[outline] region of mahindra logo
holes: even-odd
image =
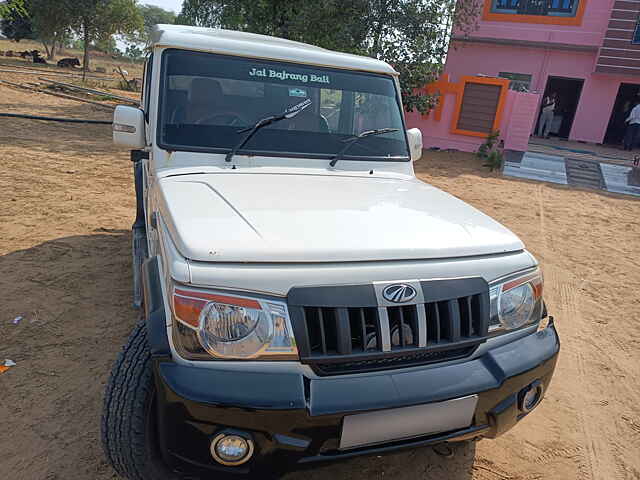
[[[405,284],[396,284],[385,287],[382,293],[384,298],[389,301],[395,303],[402,303],[407,302],[413,299],[417,294],[416,290],[412,286]]]

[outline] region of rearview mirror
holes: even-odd
[[[134,149],[140,149],[145,147],[146,143],[144,125],[144,114],[142,110],[135,107],[118,105],[115,109],[112,128],[113,130],[113,140],[116,145],[127,147]]]
[[[417,128],[413,128],[406,131],[409,144],[410,154],[411,160],[415,162],[415,161],[419,160],[422,156],[423,143],[422,142],[422,135],[421,131]]]

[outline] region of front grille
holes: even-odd
[[[347,354],[356,352],[377,351],[382,349],[380,342],[380,327],[378,319],[378,313],[376,308],[348,308],[314,307],[304,307],[304,316],[308,333],[308,340],[311,355],[324,355]]]
[[[319,374],[326,375],[371,371],[418,365],[463,357],[470,354],[487,337],[489,314],[488,286],[483,279],[461,279],[457,280],[438,280],[421,282],[425,301],[420,303],[380,307],[373,292],[365,286],[318,287],[317,292],[311,287],[293,289],[289,297],[290,312],[302,361],[312,366]],[[332,302],[332,292],[336,296]]]

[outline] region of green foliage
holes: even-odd
[[[62,5],[59,0],[27,0],[27,6],[33,25],[36,37],[42,42],[47,52],[49,60],[54,58],[56,45],[61,45],[71,36],[71,13],[63,1]]]
[[[111,35],[109,36],[102,36],[97,39],[94,43],[95,48],[99,51],[106,53],[113,54],[118,54],[120,53],[117,47],[115,37]]]
[[[88,47],[92,44],[108,45],[111,37],[116,34],[130,34],[143,28],[143,20],[135,0],[61,0],[60,5],[64,4],[70,14],[70,26],[77,32],[84,42],[84,53],[83,70],[88,69],[89,63]]]
[[[4,4],[0,4],[0,17],[2,17],[0,24],[0,31],[8,38],[17,42],[23,39],[28,39],[33,38],[33,27],[31,19],[25,5],[24,0],[11,0]]]
[[[453,26],[466,33],[474,28],[482,5],[481,0],[257,0],[249,2],[245,0],[184,0],[182,11],[176,23],[233,29],[275,36],[308,43],[335,50],[371,56],[388,62],[399,71],[405,107],[410,111],[417,110],[425,114],[434,106],[435,98],[418,91],[426,84],[436,79],[441,71],[448,48],[450,32]]]
[[[148,48],[151,43],[151,35],[154,24],[173,24],[176,20],[176,16],[174,12],[165,10],[157,6],[145,4],[147,5],[139,5],[138,9],[142,19],[142,28],[137,29],[132,33],[126,36],[126,41],[131,44],[143,45],[143,48]]]
[[[0,16],[4,19],[10,18],[12,15],[28,16],[27,10],[25,6],[25,0],[10,0],[5,3],[0,4]]]
[[[20,15],[14,15],[10,18],[3,18],[0,22],[0,29],[4,36],[11,40],[18,42],[23,39],[29,39],[33,38],[33,27],[31,21],[28,17]]]
[[[89,60],[88,49],[92,46],[109,53],[116,53],[114,34],[131,35],[145,30],[142,13],[145,9],[138,7],[136,0],[11,0],[6,4],[0,5],[0,13],[4,18],[3,23],[10,22],[7,26],[10,31],[8,37],[17,40],[30,37],[27,27],[32,28],[34,34],[43,44],[51,60],[57,45],[62,45],[70,39],[72,32],[76,34],[78,38],[75,43],[79,44],[85,51],[84,62],[88,67]],[[155,7],[146,7],[154,11]]]
[[[499,139],[500,131],[494,131],[488,136],[486,140],[478,149],[476,153],[477,157],[484,161],[483,166],[487,167],[492,171],[501,169],[504,161],[504,154]]]
[[[145,54],[145,50],[136,45],[127,45],[126,50],[125,48],[124,56],[134,60],[138,60],[144,58]]]

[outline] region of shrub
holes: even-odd
[[[482,165],[488,167],[492,171],[501,169],[504,161],[504,155],[501,143],[499,140],[500,132],[498,131],[494,131],[489,134],[486,140],[478,149],[475,155],[484,162]]]

